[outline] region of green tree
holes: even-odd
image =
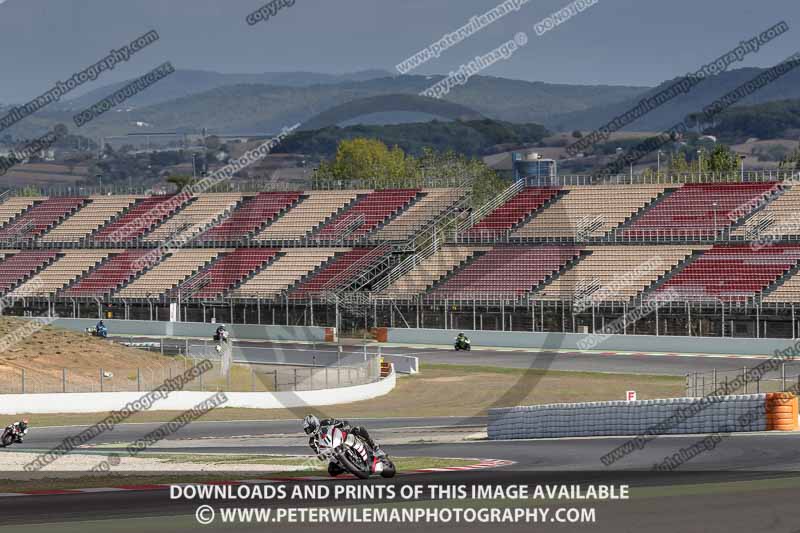
[[[317,173],[317,179],[320,184],[331,186],[346,185],[350,184],[380,188],[387,188],[410,185],[414,182],[418,174],[416,162],[413,157],[407,156],[403,150],[396,146],[390,149],[383,143],[375,139],[358,138],[350,140],[344,140],[339,143],[335,158],[331,161],[322,162]]]
[[[735,173],[739,165],[738,157],[728,146],[721,144],[716,144],[708,158],[707,171],[724,174],[727,173]],[[704,170],[706,167],[706,162],[704,157]]]
[[[692,171],[691,167],[687,161],[685,153],[681,151],[671,154],[669,163],[670,173],[674,175],[675,174],[679,174],[688,173]]]

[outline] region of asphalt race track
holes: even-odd
[[[485,431],[486,417],[435,417],[350,420],[366,426],[378,441],[386,443],[403,436],[406,442],[383,445],[391,455],[511,460],[515,465],[484,471],[430,473],[398,478],[392,482],[468,483],[553,482],[627,482],[643,491],[644,496],[634,502],[598,504],[598,523],[573,529],[554,527],[557,531],[799,531],[800,525],[800,433],[739,434],[726,437],[715,447],[682,466],[679,477],[651,471],[653,465],[683,448],[690,447],[706,436],[662,436],[607,468],[599,458],[629,439],[622,437],[555,439],[516,441],[461,440],[459,436]],[[199,527],[192,516],[199,502],[170,500],[166,490],[25,496],[0,498],[1,531],[159,531],[196,531]],[[475,350],[466,354],[441,349],[383,348],[384,353],[412,354],[429,363],[493,365],[506,367],[680,375],[690,371],[731,370],[758,364],[759,358],[694,357],[659,355],[614,355]],[[158,445],[151,451],[266,454],[309,454],[299,420],[194,422]],[[318,364],[334,364],[339,356],[336,347],[300,344],[240,343],[243,358],[255,362],[296,362],[304,360]],[[25,443],[0,453],[49,450],[65,438],[82,432],[81,426],[35,428]],[[95,445],[133,441],[161,424],[122,424],[95,439]],[[361,525],[357,529],[386,531],[427,530],[423,526]],[[486,524],[436,524],[436,529],[486,531]],[[202,526],[205,531],[255,530],[243,524],[240,528]],[[111,454],[115,448],[86,448],[86,453]],[[430,435],[457,435],[453,442],[439,442]],[[289,530],[318,531],[322,528],[296,525]],[[533,526],[522,524],[507,529],[530,531]],[[344,351],[358,352],[362,347],[344,347]],[[354,480],[338,480],[334,483],[362,483]],[[379,478],[366,483],[384,483]],[[675,512],[667,512],[667,502]]]
[[[516,349],[483,349],[474,346],[471,352],[456,352],[450,348],[381,346],[381,353],[417,356],[422,363],[438,364],[487,365],[510,368],[529,368],[568,371],[669,375],[683,376],[692,372],[731,371],[741,371],[743,367],[753,367],[768,356],[653,354],[644,352],[633,355],[609,352],[547,351]],[[364,345],[342,345],[341,354],[335,344],[287,343],[236,341],[235,359],[240,362],[313,364],[328,366],[335,365],[340,358],[363,357]],[[378,344],[366,344],[368,354],[377,354]],[[177,345],[183,341],[173,339],[165,341]],[[134,338],[133,341],[146,342],[146,338]]]

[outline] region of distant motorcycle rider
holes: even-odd
[[[14,422],[11,426],[12,430],[16,438],[19,443],[23,442],[23,436],[27,433],[29,420],[25,418],[20,421]]]
[[[341,420],[333,418],[319,420],[315,415],[308,415],[304,418],[303,425],[304,432],[309,436],[309,445],[316,455],[320,456],[319,438],[320,428],[324,426],[330,426],[335,427],[343,431],[357,436],[365,441],[373,451],[375,457],[384,457],[387,455],[370,436],[366,429],[362,426],[353,426],[346,420]],[[336,476],[344,472],[343,469],[333,462],[329,462],[328,467],[329,475]],[[319,458],[325,460],[323,456]]]

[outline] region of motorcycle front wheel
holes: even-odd
[[[353,475],[361,479],[368,479],[370,475],[369,466],[365,465],[356,465],[356,463],[348,457],[348,450],[344,449],[337,455],[337,459],[340,465]]]
[[[393,462],[387,458],[383,459],[384,467],[381,472],[381,476],[385,478],[393,478],[396,474],[396,468]]]

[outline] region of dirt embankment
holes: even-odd
[[[123,346],[85,334],[73,332],[51,326],[30,333],[29,320],[10,317],[0,317],[0,393],[22,393],[23,369],[25,381],[25,392],[61,392],[66,384],[67,392],[91,392],[100,390],[101,373],[103,376],[103,390],[136,390],[138,379],[143,389],[151,388],[170,376],[170,371],[175,375],[190,364],[179,359]]]

